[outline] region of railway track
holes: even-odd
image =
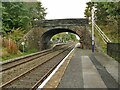
[[[36,54],[29,55],[25,57],[19,58],[8,62],[4,63],[1,64],[2,68],[0,71],[1,72],[8,70],[19,65],[23,64],[27,62],[29,62],[35,59],[48,54],[54,52],[54,49],[48,49],[50,50],[46,50],[41,52],[34,53]],[[64,48],[63,46],[61,49]],[[57,47],[57,44],[56,46],[54,47]],[[58,45],[58,46],[62,46],[60,45]],[[56,49],[55,48],[55,50],[56,50]]]
[[[13,65],[9,65],[13,67],[10,67],[4,71],[2,72],[0,72],[1,75],[2,73],[2,82],[3,84],[17,76],[24,72],[28,70],[32,67],[36,66],[38,63],[42,63],[43,62],[55,55],[62,51],[66,46],[64,47],[63,45],[60,49],[60,45],[59,48],[60,50],[57,49],[53,50],[52,51],[52,52],[48,50],[46,53],[48,53],[43,55],[43,53],[41,57],[41,54],[38,58],[34,58],[34,55],[33,57],[34,59],[29,60],[25,61],[27,60],[24,61],[23,59],[20,60],[16,60],[14,65],[14,62],[10,63],[12,62],[7,63],[8,65],[11,64]],[[17,61],[21,62],[19,63],[17,63]],[[31,57],[32,59],[32,56]]]
[[[61,61],[69,52],[72,48],[70,46],[69,48],[61,50],[60,51],[60,52],[55,55],[54,55],[48,59],[40,63],[39,63],[28,70],[24,72],[19,75],[18,75],[10,80],[1,85],[0,87],[4,89],[5,88],[26,88],[30,89],[30,88],[34,89],[37,88],[38,84],[39,86],[41,82],[42,84],[42,82],[52,71]]]
[[[32,55],[31,56],[18,59],[11,62],[9,62],[2,64],[2,70],[0,72],[2,72],[10,69],[14,67],[14,68],[19,65],[23,64],[27,62],[29,62],[37,58],[48,54],[54,51],[50,50],[42,53],[39,53]]]

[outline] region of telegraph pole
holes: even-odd
[[[92,52],[94,52],[94,46],[95,48],[94,41],[94,8],[93,6],[91,13],[92,11]]]

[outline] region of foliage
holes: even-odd
[[[112,41],[117,42],[119,41],[115,39],[117,38],[118,40],[120,37],[119,35],[118,37],[118,26],[120,19],[120,2],[93,2],[95,3],[91,2],[88,2],[87,5],[86,9],[84,15],[85,13],[85,17],[90,18],[90,23],[91,21],[91,7],[92,9],[94,5],[95,9],[95,14],[94,18],[95,16],[95,21],[97,24],[105,33]]]
[[[97,2],[93,4],[94,3],[88,2],[87,5],[86,9],[84,15],[85,13],[85,17],[90,18],[90,23],[91,21],[91,13],[90,9],[94,7],[93,6],[95,7],[95,22],[109,38],[112,42],[118,43],[120,39],[119,29],[120,13],[120,2]],[[97,50],[99,50],[100,52],[100,50],[106,53],[107,49],[106,51],[107,46],[106,45],[102,40],[99,35],[96,31],[96,28],[95,31],[95,43]],[[116,56],[115,58],[117,58],[116,60],[118,59]]]
[[[16,42],[9,38],[10,39],[3,38],[2,47],[6,48],[6,51],[11,54],[15,54],[18,53],[18,48]]]
[[[15,29],[12,29],[11,32],[7,33],[6,33],[5,37],[6,36],[5,38],[9,39],[10,38],[15,41],[18,42],[24,35],[25,31],[23,29],[19,28]]]
[[[2,61],[3,61],[14,58],[23,56],[28,55],[32,53],[34,53],[38,51],[39,50],[34,49],[32,49],[28,51],[23,53],[19,52],[16,54],[11,54],[7,53],[4,55],[2,55]],[[6,50],[3,50],[4,53]]]
[[[105,23],[107,21],[113,20],[113,19],[117,21],[120,14],[120,2],[93,2],[95,3],[91,2],[86,3],[87,5],[87,6],[84,13],[85,15],[85,17],[90,18],[91,18],[91,10],[94,6],[95,8],[95,20],[98,21],[100,22],[98,23]]]
[[[7,59],[11,59],[11,58],[19,57],[20,56],[26,55],[31,53],[37,52],[38,50],[33,48],[34,49],[27,50],[23,52],[21,49],[22,52],[20,52],[20,50],[18,50],[18,46],[17,46],[17,43],[11,39],[7,37],[7,38],[1,38],[2,42],[1,44],[2,44],[2,53],[0,53],[1,58],[2,57],[2,61],[7,60]],[[0,48],[1,49],[1,47]],[[20,49],[20,48],[19,48]]]
[[[6,33],[11,32],[14,27],[14,30],[18,28],[23,28],[24,31],[25,29],[25,31],[30,29],[32,26],[31,22],[36,19],[36,20],[40,20],[44,19],[45,15],[46,15],[45,10],[45,8],[43,8],[41,2],[2,2],[2,20],[3,24],[2,31],[0,31],[1,32],[5,34]]]
[[[41,2],[0,2],[0,10],[2,13],[0,13],[0,14],[0,20],[2,20],[2,24],[0,21],[0,25],[1,27],[2,25],[2,30],[0,26],[0,34],[2,33],[3,35],[3,40],[2,44],[3,44],[0,48],[2,48],[3,49],[2,54],[2,58],[4,59],[8,59],[19,56],[23,55],[25,54],[23,54],[18,50],[19,46],[18,47],[17,43],[25,34],[26,33],[32,28],[32,22],[35,20],[42,20],[44,19],[46,14],[45,10],[47,10],[42,6]],[[25,51],[27,52],[23,52],[27,54],[30,53],[37,51],[35,50],[31,51],[29,50]],[[1,15],[2,14],[2,17]]]
[[[91,2],[87,2],[86,4],[87,6],[84,13],[85,17],[87,17],[87,18],[91,19],[91,12],[92,8],[94,5],[95,4]]]
[[[57,34],[52,37],[52,41],[56,43],[65,42],[72,41],[76,41],[77,39],[75,35],[71,33],[60,33],[58,34]]]

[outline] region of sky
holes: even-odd
[[[73,18],[84,18],[84,11],[86,6],[86,2],[91,1],[89,0],[40,0],[42,3],[43,7],[47,8],[46,13],[47,11],[47,14],[45,18],[48,19],[58,19]]]

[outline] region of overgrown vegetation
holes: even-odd
[[[103,31],[111,40],[113,42],[119,43],[118,42],[119,38],[120,40],[120,35],[118,33],[118,23],[119,25],[118,21],[120,20],[120,2],[88,2],[87,5],[86,9],[84,15],[85,13],[85,17],[89,18],[89,19],[91,23],[91,10],[94,6],[95,8],[95,21],[97,24]]]
[[[36,20],[43,20],[45,18],[46,12],[45,13],[46,8],[43,7],[41,2],[2,2],[2,5],[0,5],[0,10],[2,10],[2,28],[0,30],[0,34],[2,34],[2,39],[1,37],[2,44],[1,42],[2,46],[0,48],[2,48],[2,54],[0,54],[2,56],[3,60],[9,59],[15,57],[31,53],[37,51],[37,50],[33,49],[35,50],[30,50],[23,53],[23,52],[19,50],[19,46],[18,43],[21,38],[32,28],[32,22]]]
[[[19,52],[16,54],[7,53],[4,47],[2,50],[2,52],[5,54],[5,52],[8,54],[4,55],[2,55],[2,61],[9,60],[7,59],[17,58],[18,57],[27,55],[38,51],[39,50],[34,49],[28,50],[30,51],[23,52]]]
[[[120,43],[119,41],[120,39],[119,29],[120,13],[120,1],[118,2],[88,2],[87,5],[86,9],[84,15],[85,13],[85,17],[89,18],[90,23],[91,21],[91,10],[94,6],[95,10],[95,22],[102,30],[108,37],[112,42],[113,43]],[[99,36],[97,32],[96,31],[95,29],[95,43],[99,49],[99,45],[101,49],[104,52],[106,52],[106,45]],[[91,25],[90,26],[91,28]]]
[[[8,32],[12,32],[12,30],[16,30],[17,28],[21,28],[25,31],[27,32],[27,30],[29,30],[32,26],[32,21],[36,20],[40,20],[44,19],[45,15],[46,15],[45,10],[45,8],[43,8],[41,3],[39,2],[2,2],[2,30],[0,32],[4,33],[2,34],[7,34]]]

